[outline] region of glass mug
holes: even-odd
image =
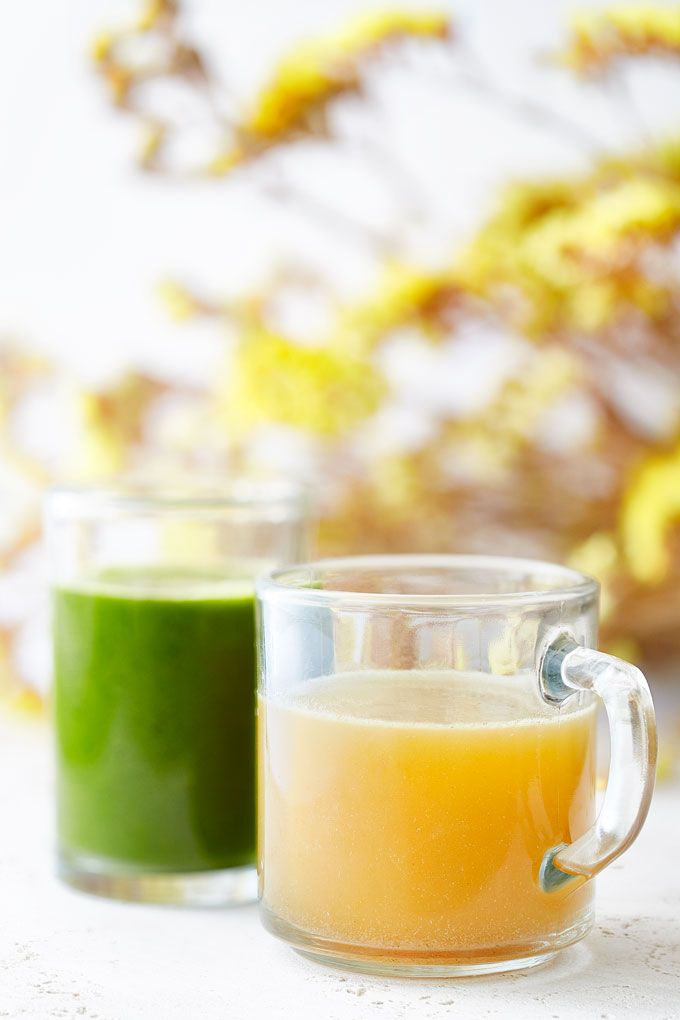
[[[121,899],[190,904],[219,904],[252,900],[255,896],[255,639],[254,578],[261,570],[299,558],[304,547],[306,508],[299,489],[286,483],[240,479],[217,490],[99,489],[57,489],[48,498],[46,527],[52,582],[59,872],[67,882],[84,890]]]
[[[259,715],[258,726],[259,785],[258,860],[262,920],[268,929],[308,956],[371,973],[423,976],[473,975],[535,966],[586,935],[593,923],[594,876],[632,842],[645,819],[653,789],[656,741],[652,701],[644,678],[637,668],[595,650],[599,588],[594,580],[564,567],[513,558],[466,556],[379,556],[321,561],[278,571],[258,582]],[[611,768],[603,806],[595,818],[596,694],[603,700],[611,727]]]

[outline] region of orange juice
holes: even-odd
[[[497,955],[522,956],[554,947],[556,933],[589,924],[592,888],[574,881],[549,894],[539,887],[539,867],[547,849],[577,839],[593,822],[595,777],[595,705],[559,709],[543,704],[530,678],[429,671],[361,671],[312,680],[287,695],[260,699],[260,869],[265,920],[339,947],[408,960],[448,959],[487,960]]]

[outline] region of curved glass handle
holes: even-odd
[[[552,703],[560,703],[578,691],[593,691],[603,700],[609,721],[611,749],[609,778],[601,810],[593,826],[575,842],[551,848],[544,857],[540,872],[541,885],[545,891],[551,891],[577,876],[590,879],[628,848],[640,831],[648,812],[654,786],[657,751],[656,724],[652,700],[645,677],[639,669],[631,664],[601,652],[580,646],[569,636],[560,636],[544,653],[539,673],[543,697]]]

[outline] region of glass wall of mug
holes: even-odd
[[[369,972],[427,976],[486,973],[537,964],[587,934],[593,922],[594,884],[560,870],[554,853],[592,832],[595,821],[596,698],[581,687],[554,702],[541,684],[541,657],[564,637],[589,650],[596,643],[598,588],[593,580],[566,568],[531,561],[497,558],[408,556],[330,560],[278,572],[258,584],[260,677],[258,734],[260,778],[258,858],[262,918],[267,928],[306,955]]]
[[[298,559],[306,548],[308,515],[304,496],[297,487],[284,481],[239,479],[210,489],[62,488],[48,496],[46,525],[52,587],[57,786],[58,865],[63,879],[84,890],[123,899],[196,904],[244,902],[255,895],[255,711],[254,582],[259,572]]]

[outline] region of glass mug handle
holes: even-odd
[[[552,704],[559,704],[578,691],[592,691],[601,698],[608,716],[611,744],[609,777],[601,809],[593,826],[573,843],[555,846],[546,852],[540,870],[540,882],[544,891],[549,892],[580,876],[585,880],[592,878],[628,848],[640,831],[648,812],[654,786],[657,751],[656,724],[651,696],[644,674],[634,665],[604,653],[578,645],[569,635],[562,634],[552,641],[542,656],[539,669],[539,680],[543,697]]]

